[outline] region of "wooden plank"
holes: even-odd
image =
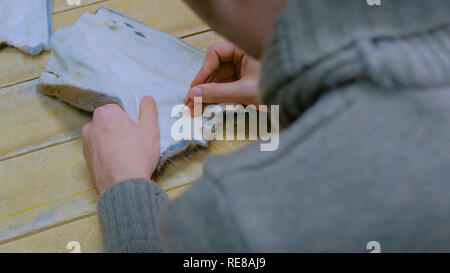
[[[0,244],[5,243],[29,233],[38,231],[47,227],[54,226],[74,218],[85,216],[96,212],[96,204],[98,197],[91,183],[82,153],[82,142],[79,138],[68,142],[0,162]],[[210,154],[230,152],[245,144],[245,142],[218,142],[211,146],[210,151],[198,152],[186,159],[174,162],[155,180],[164,190],[169,191],[190,184],[202,174],[202,163],[205,157]]]
[[[81,149],[81,140],[70,142],[1,162],[0,169],[0,242],[68,220],[95,212],[96,207],[97,195],[89,180]]]
[[[0,90],[0,132],[0,161],[15,156],[47,146],[64,142],[79,136],[83,125],[90,121],[90,115],[67,105],[53,98],[47,96],[38,91],[36,86],[38,79],[30,81]]]
[[[82,217],[95,212],[97,197],[89,181],[81,153],[81,143],[79,139],[18,157],[14,156],[78,137],[80,129],[84,123],[89,121],[90,115],[77,110],[51,98],[43,96],[35,90],[35,81],[0,90],[0,115],[4,118],[0,124],[1,135],[0,150],[4,161],[0,163],[0,172],[2,178],[0,182],[0,242],[8,242],[14,239],[64,222],[77,217]],[[191,159],[188,163],[177,163],[170,165],[157,181],[167,190],[175,188],[174,193],[180,194],[186,184],[190,183],[201,175],[201,164],[205,154],[198,153],[196,158]],[[213,32],[206,32],[186,39],[195,46],[205,49],[211,44],[219,40]],[[221,148],[213,145],[211,151],[220,152]],[[234,143],[231,147],[238,147]],[[228,151],[230,147],[222,149]]]
[[[37,56],[31,56],[24,53],[12,47],[7,47],[3,49],[0,49],[0,88],[6,87],[35,78],[39,77],[40,73],[44,71],[50,56],[50,52],[44,52]]]
[[[194,33],[205,31],[209,29],[182,1],[178,0],[109,0],[69,10],[53,15],[53,30],[55,31],[61,28],[73,25],[84,12],[94,13],[99,7],[104,6],[111,8],[127,16],[129,16],[150,26],[174,35],[180,37],[191,35]],[[35,58],[25,54],[14,48],[6,48],[0,51],[0,88],[8,86],[36,78],[44,71],[50,55],[50,52],[45,52]],[[61,3],[57,1],[58,6],[55,7],[60,7]]]
[[[189,43],[195,47],[203,51],[204,52],[206,52],[209,47],[217,43],[225,41],[225,39],[224,38],[213,31],[209,31],[200,34],[188,37],[187,37],[183,40]]]
[[[63,225],[23,238],[1,245],[0,246],[0,253],[70,253],[71,251],[66,248],[69,242],[75,241],[80,244],[80,251],[83,253],[98,253],[103,251],[102,238],[99,224],[98,215],[95,214],[88,217]]]
[[[82,222],[86,219],[97,219],[90,214],[95,213],[97,197],[89,180],[81,153],[81,141],[77,139],[69,141],[79,136],[80,127],[90,119],[90,115],[74,109],[56,100],[43,96],[35,90],[34,82],[0,90],[0,113],[2,117],[9,117],[0,124],[0,157],[3,153],[3,162],[0,162],[0,245],[11,246],[10,251],[18,251],[23,248],[12,243],[38,236],[41,240],[41,246],[53,236],[39,237],[43,233],[50,235],[51,231],[73,223],[64,224],[80,217],[87,217],[74,222],[74,232],[86,233],[91,231],[83,231],[83,226],[95,226],[95,223],[78,225],[78,221]],[[207,153],[198,153],[187,162],[177,162],[168,167],[157,180],[172,198],[182,193],[192,181],[201,175],[202,162]],[[3,79],[2,73],[14,78],[15,71],[2,71],[2,59],[4,52],[8,52],[5,69],[16,63],[20,70],[19,74],[30,75],[35,71],[44,69],[47,56],[44,54],[26,61],[22,58],[31,58],[24,54],[18,57],[13,48],[0,51],[0,87]],[[206,32],[186,38],[187,41],[203,50],[222,39],[212,32]],[[222,143],[211,147],[211,153],[229,151],[240,147],[235,143]],[[93,244],[85,249],[96,252],[100,250],[99,236],[94,237]],[[60,241],[48,245],[46,252],[56,248]],[[49,148],[43,148],[50,145],[56,145]],[[14,157],[23,153],[27,153],[19,157]],[[2,252],[7,248],[0,248]],[[31,153],[37,149],[43,149]]]
[[[89,121],[90,116],[50,97],[45,96],[36,90],[34,82],[29,82],[0,90],[0,112],[2,119],[0,126],[0,149],[3,160],[0,164],[0,172],[1,176],[0,185],[0,240],[6,240],[62,222],[94,212],[97,197],[89,181],[81,153],[81,142],[78,138],[74,141],[68,141],[79,136],[82,125]],[[201,175],[202,156],[200,152],[197,159],[189,160],[188,164],[177,162],[168,167],[158,180],[164,188],[169,189],[191,182]],[[58,143],[64,143],[46,149],[42,148]],[[17,154],[26,154],[17,158]],[[43,149],[32,153],[35,149]],[[201,35],[211,35],[211,33]]]
[[[53,14],[60,13],[69,10],[74,9],[81,8],[84,6],[107,1],[108,0],[80,0],[80,5],[69,5],[67,0],[53,0]]]
[[[103,251],[102,236],[97,213],[83,218],[40,232],[0,245],[0,253],[67,253],[71,251],[66,248],[68,243],[74,241],[79,242],[82,253],[98,253]],[[174,199],[184,192],[190,185],[186,185],[167,192],[170,199]]]

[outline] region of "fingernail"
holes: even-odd
[[[192,93],[194,97],[202,97],[202,89],[197,87],[192,89]]]

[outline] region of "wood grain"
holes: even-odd
[[[97,253],[103,251],[102,238],[97,213],[84,218],[59,226],[22,238],[13,241],[2,245],[0,245],[0,253],[68,253],[71,251],[65,248],[70,241],[76,241],[80,243],[82,253]]]
[[[203,32],[209,29],[196,15],[192,13],[186,5],[181,0],[111,0],[107,1],[90,1],[95,4],[87,5],[77,8],[67,10],[53,15],[53,30],[55,31],[61,28],[73,25],[83,13],[87,12],[93,14],[102,6],[110,8],[150,26],[179,37],[187,36],[196,33]],[[44,71],[50,55],[50,52],[44,52],[35,57],[30,56],[21,52],[14,48],[8,47],[0,51],[0,88],[9,86],[36,78]],[[54,8],[64,8],[64,2],[57,0]]]
[[[80,0],[80,5],[69,5],[67,1],[68,0],[53,0],[53,14],[65,12],[65,11],[73,9],[81,8],[85,6],[90,5],[97,3],[100,3],[108,1],[109,0]]]
[[[0,244],[4,243],[29,233],[35,232],[71,219],[91,214],[96,212],[96,203],[98,198],[89,176],[82,153],[82,140],[78,138],[71,141],[0,162],[0,223]],[[169,165],[155,181],[166,191],[176,189],[188,185],[200,177],[202,173],[202,165],[206,156],[218,153],[226,153],[236,150],[246,142],[222,142],[213,143],[208,151],[200,151],[181,161],[176,161]]]
[[[79,239],[85,252],[101,252],[101,238],[96,211],[96,204],[98,197],[90,181],[81,151],[82,143],[79,137],[82,126],[90,120],[91,116],[52,98],[44,96],[36,90],[36,78],[45,68],[49,56],[48,52],[35,57],[25,55],[13,48],[4,48],[0,54],[0,132],[0,252],[69,252],[65,248],[66,241]],[[224,39],[211,31],[178,0],[129,0],[83,1],[85,5],[76,8],[65,6],[65,1],[55,0],[54,30],[73,24],[83,12],[94,13],[102,4],[154,27],[181,37],[187,36],[185,40],[204,51],[211,45]],[[171,199],[179,195],[202,174],[202,163],[206,156],[217,153],[224,153],[233,151],[246,144],[242,142],[221,142],[212,144],[208,151],[199,152],[185,160],[174,162],[165,169],[156,180],[166,191]]]
[[[184,38],[183,40],[185,41],[204,52],[206,52],[209,47],[217,43],[225,41],[223,37],[212,31],[208,31],[203,33],[188,37]]]
[[[0,90],[0,125],[0,161],[41,148],[70,140],[79,136],[82,126],[90,120],[90,115],[55,99],[42,94],[37,89],[38,79],[16,85]]]
[[[71,251],[66,248],[69,242],[76,241],[80,243],[82,253],[98,253],[103,251],[103,245],[102,236],[99,223],[98,215],[95,213],[79,219],[75,219],[67,223],[20,238],[4,244],[0,245],[0,253],[67,253]],[[189,186],[189,184],[167,192],[169,199],[174,199],[183,193]]]

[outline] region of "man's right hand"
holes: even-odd
[[[183,102],[191,109],[191,113],[194,113],[194,97],[201,97],[204,104],[229,102],[247,105],[259,106],[258,95],[258,88],[260,73],[260,62],[247,55],[240,49],[230,42],[223,42],[212,46],[208,49],[204,63],[191,85],[191,88]]]

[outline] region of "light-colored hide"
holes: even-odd
[[[173,107],[182,103],[193,79],[203,63],[204,54],[186,43],[172,36],[154,29],[109,9],[101,7],[94,16],[87,13],[83,14],[74,26],[58,30],[52,40],[53,53],[46,68],[47,72],[41,74],[40,81],[40,88],[43,93],[56,97],[76,107],[90,112],[107,103],[119,103],[129,115],[133,121],[138,122],[140,101],[146,96],[151,95],[155,98],[158,107],[159,117],[161,160],[160,165],[167,159],[191,147],[198,145],[206,145],[206,141],[176,140],[171,136],[171,128],[176,119],[170,115]]]
[[[38,54],[43,50],[49,50],[52,31],[51,19],[52,7],[52,0],[0,0],[0,44],[7,44],[19,48],[25,52],[32,55]]]

